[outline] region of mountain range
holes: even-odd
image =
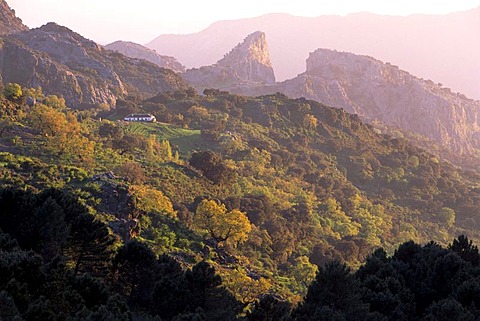
[[[114,108],[117,99],[131,95],[145,98],[167,91],[184,90],[190,86],[173,71],[141,59],[130,58],[123,55],[106,49],[92,41],[87,39],[67,28],[53,23],[49,23],[39,28],[29,30],[14,14],[14,13],[3,0],[0,3],[3,9],[2,24],[4,26],[2,40],[3,44],[0,48],[0,73],[3,83],[15,82],[24,87],[42,87],[45,93],[60,95],[64,97],[68,105],[75,108],[87,108],[104,104]]]
[[[305,70],[305,60],[311,52],[319,48],[324,48],[371,56],[398,66],[420,77],[442,83],[456,91],[463,93],[470,97],[480,99],[480,58],[480,7],[473,10],[440,16],[414,15],[405,17],[393,16],[384,16],[366,13],[353,14],[345,16],[322,16],[314,18],[298,17],[285,14],[270,14],[255,18],[216,22],[201,32],[184,35],[162,35],[145,45],[165,55],[174,56],[188,68],[198,67],[213,64],[247,35],[259,30],[265,32],[271,52],[271,60],[277,79],[282,81],[294,77]]]
[[[384,63],[372,57],[326,49],[318,49],[311,53],[306,61],[306,70],[294,78],[280,82],[275,82],[274,71],[270,57],[269,44],[265,33],[257,31],[251,34],[215,64],[198,68],[189,69],[182,75],[186,81],[193,85],[200,91],[210,87],[239,94],[257,96],[281,92],[292,98],[306,98],[316,100],[333,107],[342,108],[350,113],[358,114],[366,123],[382,123],[391,128],[399,128],[405,133],[413,133],[430,140],[430,146],[439,145],[444,147],[443,156],[450,159],[474,155],[476,150],[480,147],[480,129],[479,122],[480,102],[469,98],[462,94],[453,92],[439,83],[417,77],[390,63]]]

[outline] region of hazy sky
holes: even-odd
[[[51,21],[64,25],[88,38],[104,44],[118,40],[127,40],[143,43],[149,42],[161,34],[176,33],[191,33],[200,31],[215,21],[254,17],[269,13],[288,13],[299,16],[342,15],[364,11],[381,14],[394,15],[406,15],[422,13],[427,14],[443,14],[475,8],[480,6],[480,0],[319,0],[239,0],[235,1],[221,0],[99,0],[6,0],[26,25],[32,28],[37,27]]]

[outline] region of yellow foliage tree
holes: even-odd
[[[354,236],[359,234],[359,230],[361,226],[359,223],[355,222],[342,210],[341,206],[336,199],[332,198],[328,198],[325,203],[325,216],[322,216],[322,226],[329,228],[333,232],[333,236],[339,239],[343,238],[347,236]]]
[[[267,293],[270,289],[272,285],[270,281],[262,277],[257,279],[253,279],[246,275],[244,272],[236,270],[227,270],[226,274],[222,276],[226,288],[241,302],[246,305],[251,304],[257,301],[260,296]]]
[[[83,161],[89,161],[93,158],[94,148],[94,142],[89,140],[84,134],[85,130],[77,120],[76,115],[70,112],[65,114],[61,111],[43,104],[37,104],[32,109],[28,116],[28,120],[32,127],[36,128],[46,137],[47,145],[53,151],[66,158],[74,158]]]
[[[131,194],[133,195],[133,200],[135,208],[145,213],[150,213],[161,214],[166,215],[172,218],[176,218],[177,215],[169,198],[165,196],[162,192],[152,187],[145,185],[131,185],[129,189]]]
[[[228,241],[235,245],[236,243],[246,241],[251,230],[251,225],[246,214],[237,209],[227,212],[225,205],[219,204],[213,200],[208,200],[206,199],[201,201],[197,207],[194,223],[197,228],[207,231],[209,235],[219,243]]]
[[[316,128],[318,124],[318,120],[314,115],[310,114],[306,114],[304,118],[303,123],[304,127],[308,129],[314,129]]]

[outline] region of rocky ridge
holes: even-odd
[[[186,81],[193,85],[200,91],[206,88],[216,88],[224,90],[231,90],[237,87],[253,87],[261,85],[270,85],[275,83],[275,78],[269,54],[268,46],[264,32],[257,31],[249,35],[240,43],[214,65],[191,69],[187,70],[183,76]]]
[[[68,105],[75,108],[86,108],[103,104],[114,106],[117,98],[132,95],[143,97],[153,96],[161,92],[188,88],[187,84],[171,70],[162,68],[143,60],[129,58],[117,53],[106,50],[94,42],[85,38],[65,27],[60,26],[54,23],[48,23],[42,27],[14,34],[4,38],[4,45],[0,50],[0,72],[4,83],[15,82],[27,87],[42,87],[45,93],[61,95],[66,99]]]
[[[4,0],[0,0],[0,36],[3,35],[10,34],[22,31],[28,30],[28,27],[23,24],[22,20],[16,17],[14,9],[13,11]]]
[[[118,52],[130,58],[143,59],[153,63],[163,68],[167,68],[179,73],[185,72],[185,67],[173,57],[161,55],[153,50],[136,43],[132,42],[122,41],[117,41],[103,47],[109,50]]]

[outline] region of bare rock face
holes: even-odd
[[[275,84],[275,78],[274,73],[270,59],[268,45],[266,39],[265,33],[258,31],[246,37],[244,41],[231,50],[225,57],[217,62],[218,66],[233,69],[240,79],[246,81],[250,81],[258,83],[271,84]]]
[[[212,88],[226,90],[230,90],[237,87],[253,87],[261,85],[275,84],[275,78],[273,69],[270,60],[268,47],[264,33],[258,31],[249,35],[243,42],[239,44],[214,65],[191,69],[187,70],[183,78],[201,91],[205,88]]]
[[[29,28],[23,24],[21,19],[15,16],[15,11],[9,7],[9,6],[4,0],[0,0],[0,35],[5,35],[27,30]]]
[[[263,86],[247,93],[250,94],[261,94],[281,92],[293,98],[303,97],[316,100],[330,106],[342,108],[348,112],[357,114],[366,122],[379,121],[389,126],[425,136],[458,154],[471,154],[475,148],[480,147],[480,102],[473,100],[429,80],[420,79],[388,63],[385,64],[371,57],[323,49],[319,49],[309,55],[306,71],[295,78],[272,86]],[[246,94],[247,90],[239,93]]]
[[[185,72],[185,67],[173,57],[161,55],[153,50],[136,43],[124,41],[117,41],[107,45],[104,48],[109,50],[118,52],[130,58],[143,59],[155,64],[160,67],[170,69],[175,72],[180,73]]]
[[[94,42],[64,27],[51,22],[42,27],[14,34],[4,38],[4,45],[0,49],[0,71],[4,82],[15,82],[27,87],[42,87],[45,93],[62,95],[70,107],[77,108],[87,108],[101,104],[115,106],[116,99],[132,94],[145,98],[153,96],[162,92],[189,88],[187,84],[171,70],[161,68],[147,61],[129,58],[117,53],[106,50]]]

